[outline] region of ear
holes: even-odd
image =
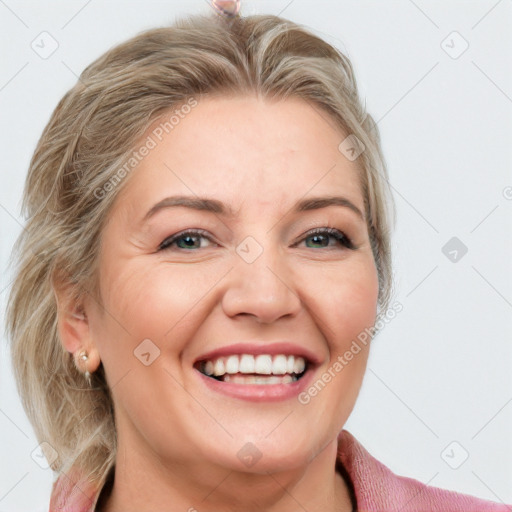
[[[75,356],[80,351],[85,350],[88,356],[87,365],[87,370],[91,373],[97,369],[101,361],[93,339],[87,314],[87,309],[86,302],[77,298],[77,285],[57,277],[51,280],[57,307],[57,327],[60,340],[64,349]]]

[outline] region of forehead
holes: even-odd
[[[302,197],[341,194],[345,195],[362,210],[363,204],[360,182],[360,171],[356,162],[350,161],[337,149],[346,136],[325,111],[302,99],[269,100],[250,96],[201,98],[194,107],[179,116],[172,110],[168,111],[148,129],[141,140],[151,140],[152,149],[137,165],[122,195],[127,195],[148,207],[168,195],[181,194],[214,197],[239,211],[242,206],[257,208],[282,207]]]

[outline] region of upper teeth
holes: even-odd
[[[203,372],[208,375],[221,376],[225,374],[232,374],[241,373],[245,374],[282,375],[289,373],[301,374],[305,369],[306,363],[304,358],[291,355],[286,355],[282,354],[273,356],[266,354],[255,355],[249,354],[243,354],[239,355],[232,355],[225,357],[220,357],[204,362],[202,366]]]

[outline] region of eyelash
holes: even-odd
[[[206,231],[202,230],[188,230],[177,234],[170,237],[166,239],[161,243],[159,247],[159,251],[169,249],[170,245],[179,239],[184,238],[188,235],[195,235],[195,236],[199,235],[209,240],[209,241],[213,241]]]
[[[334,238],[339,244],[347,249],[353,250],[357,248],[355,246],[352,242],[343,232],[335,228],[330,228],[326,227],[324,228],[316,228],[306,233],[304,237],[300,241],[306,240],[305,239],[315,235],[321,234],[325,235],[326,234]]]
[[[316,228],[307,232],[303,238],[296,243],[301,242],[310,237],[317,235],[328,235],[335,239],[338,243],[340,245],[347,249],[353,250],[357,248],[347,236],[338,229],[325,227],[326,228]],[[211,242],[213,241],[206,231],[197,229],[199,230],[190,230],[181,232],[166,239],[161,243],[158,249],[159,251],[168,250],[172,244],[181,239],[191,235],[194,236],[198,236],[198,235],[207,239]],[[183,250],[188,250],[186,249],[177,248]],[[328,247],[320,247],[324,249]]]

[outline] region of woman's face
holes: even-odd
[[[378,282],[364,215],[364,203],[355,161],[348,160],[337,148],[346,136],[336,129],[326,113],[297,98],[274,103],[249,97],[203,99],[166,132],[158,121],[141,140],[150,148],[130,176],[103,229],[100,257],[100,283],[103,308],[91,302],[87,310],[91,339],[102,360],[114,401],[120,446],[164,464],[212,463],[234,470],[261,472],[298,467],[308,462],[337,437],[352,409],[361,385],[369,351],[363,344],[346,356],[357,336],[375,322]]]

